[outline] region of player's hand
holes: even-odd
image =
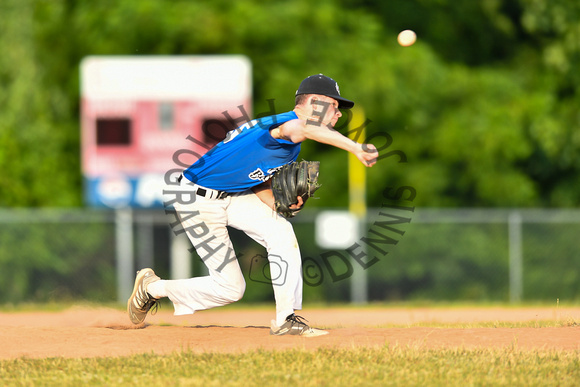
[[[293,210],[297,210],[301,208],[303,206],[304,202],[301,196],[297,196],[298,203],[296,204],[294,204],[288,207],[289,208]]]
[[[376,162],[378,158],[378,151],[374,145],[369,143],[370,144],[359,144],[359,148],[355,154],[361,163],[367,167],[372,167]]]

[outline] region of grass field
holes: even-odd
[[[347,350],[334,349],[271,351],[256,351],[236,355],[215,353],[197,354],[186,352],[165,356],[148,354],[119,358],[70,359],[55,358],[30,360],[24,359],[4,361],[0,363],[2,386],[77,386],[84,385],[107,386],[133,385],[154,386],[253,386],[278,385],[323,386],[349,386],[386,385],[409,386],[477,386],[481,385],[520,386],[577,386],[580,381],[580,356],[579,352],[551,351],[520,351],[516,347],[500,350],[468,350],[462,349],[430,350],[386,346],[378,349],[362,348]]]
[[[189,346],[163,353],[150,351],[127,356],[50,356],[41,358],[22,356],[0,360],[0,386],[266,386],[370,386],[580,386],[580,348],[577,343],[565,350],[539,345],[531,349],[522,345],[515,333],[513,338],[498,347],[486,345],[484,341],[469,345],[455,344],[449,347],[434,348],[425,343],[430,337],[421,335],[403,345],[383,340],[380,345],[360,345],[360,341],[338,347],[330,340],[326,346],[308,346],[309,339],[289,338],[273,343],[283,343],[280,349],[262,348],[230,352],[210,349],[200,352]],[[261,340],[269,344],[268,330],[234,328],[214,332],[215,336],[199,340],[212,332],[210,328],[173,324],[168,310],[166,316],[156,316],[149,327],[136,330],[111,330],[107,325],[79,327],[73,314],[68,314],[68,307],[50,306],[44,308],[44,314],[28,332],[45,329],[43,325],[59,325],[59,330],[46,330],[47,334],[74,332],[87,335],[103,334],[103,341],[96,344],[113,348],[112,340],[168,340],[165,334],[174,330],[182,338],[187,335],[198,347],[219,341],[229,344],[228,335],[249,331],[246,341]],[[383,331],[392,336],[394,332],[425,332],[423,326],[464,336],[472,331],[493,333],[498,331],[526,329],[546,336],[546,332],[571,333],[570,340],[578,340],[580,333],[579,309],[574,307],[558,318],[524,321],[490,321],[456,322],[418,321],[412,324],[399,324],[386,321],[373,325],[373,334]],[[9,326],[8,319],[22,313],[29,322],[35,307],[27,306],[23,308],[4,308],[0,313],[0,330],[18,329],[15,323]],[[231,308],[222,312],[197,316],[195,321],[226,318],[245,312],[262,319],[263,308],[257,308],[253,315],[243,308]],[[371,311],[384,312],[383,308],[352,308],[347,306],[345,310],[358,314]],[[437,307],[428,312],[465,311],[464,307]],[[336,327],[329,337],[344,335],[357,327],[343,328]],[[406,307],[407,312],[415,315],[425,308]],[[112,310],[110,318],[115,321],[121,310]],[[398,310],[386,308],[387,315],[395,314]],[[484,306],[481,315],[489,314],[491,309]],[[65,324],[57,321],[56,316],[64,316]],[[11,341],[8,333],[0,340]],[[86,345],[91,346],[87,336]],[[346,312],[340,309],[338,315]]]

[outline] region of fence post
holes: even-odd
[[[367,274],[364,268],[351,260],[353,263],[353,273],[351,279],[351,302],[354,304],[364,304],[368,303],[368,281]],[[361,218],[357,218],[357,223],[359,231],[358,236],[360,237],[365,235],[366,225],[365,217]],[[366,257],[366,245],[361,242],[361,255]]]
[[[116,236],[116,258],[117,280],[117,294],[118,302],[124,303],[131,294],[135,275],[134,271],[133,254],[133,222],[132,211],[129,207],[115,210]]]
[[[175,235],[171,231],[170,275],[170,279],[186,279],[192,277],[192,268],[191,255],[189,251],[189,240],[185,234]]]
[[[522,246],[522,221],[520,213],[517,211],[512,211],[508,217],[509,256],[509,280],[510,302],[513,303],[517,303],[522,300],[523,292],[523,269]]]
[[[137,255],[136,257],[137,269],[149,268],[153,268],[154,264],[154,235],[153,220],[151,216],[142,216],[141,218],[137,218]]]

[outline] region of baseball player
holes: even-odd
[[[192,314],[197,311],[225,305],[242,299],[246,286],[226,225],[243,231],[267,250],[269,261],[286,270],[283,283],[273,284],[276,307],[275,319],[271,321],[270,335],[299,335],[307,337],[320,336],[329,332],[310,327],[304,319],[294,313],[302,308],[302,290],[303,286],[300,250],[291,224],[287,219],[276,212],[270,178],[281,167],[297,159],[302,142],[308,139],[334,146],[353,153],[365,166],[370,167],[376,163],[378,152],[373,145],[354,142],[333,129],[341,114],[340,109],[350,109],[355,103],[341,96],[337,81],[318,73],[304,79],[296,92],[295,108],[291,111],[251,121],[228,133],[226,138],[189,167],[167,191],[172,193],[167,202],[173,204],[182,226],[200,258],[208,268],[209,276],[175,280],[162,280],[149,268],[138,271],[132,295],[128,301],[128,314],[134,324],[142,323],[150,309],[163,297],[167,297],[173,302],[175,315]],[[302,198],[297,196],[297,203],[291,209],[300,209],[303,204]]]

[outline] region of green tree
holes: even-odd
[[[0,47],[3,53],[0,59],[0,146],[0,206],[37,206],[42,205],[57,206],[78,205],[80,201],[75,186],[81,185],[78,174],[78,133],[72,130],[76,125],[68,116],[71,98],[52,82],[51,76],[38,53],[34,35],[36,28],[33,1],[22,1],[10,0],[1,4]]]
[[[371,121],[366,132],[385,153],[396,149],[406,154],[408,161],[399,163],[396,157],[384,157],[369,173],[369,204],[380,204],[385,186],[416,185],[420,206],[575,206],[580,200],[579,160],[576,156],[580,146],[578,110],[579,27],[577,2],[561,0],[451,1],[406,0],[382,1],[322,0],[314,4],[305,0],[265,1],[206,1],[127,0],[94,2],[86,0],[8,0],[1,3],[1,23],[0,94],[0,206],[77,206],[81,204],[79,137],[79,64],[86,55],[178,55],[245,54],[253,61],[254,113],[270,112],[273,98],[277,113],[293,108],[292,94],[301,78],[320,72],[338,79],[343,93],[356,101]],[[302,157],[322,160],[322,176],[325,186],[314,206],[341,206],[346,204],[346,155],[319,144],[305,143]],[[396,34],[407,27],[418,31],[419,41],[405,49],[396,43]],[[347,116],[339,125],[345,132]],[[388,147],[385,132],[393,139]]]

